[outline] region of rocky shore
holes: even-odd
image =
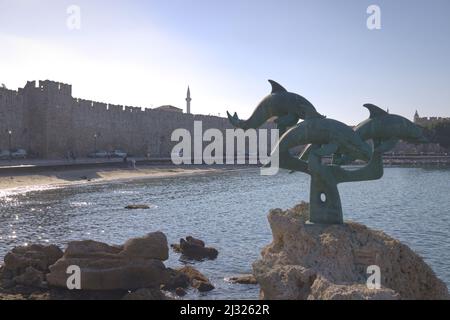
[[[423,260],[407,246],[379,231],[374,231],[361,224],[350,222],[340,225],[320,225],[308,224],[309,207],[305,202],[289,210],[274,209],[270,212],[268,218],[273,235],[273,241],[261,251],[262,258],[253,264],[254,275],[261,288],[260,294],[262,299],[309,299],[313,300],[350,299],[449,299],[449,294],[446,286]],[[380,287],[368,286],[367,281],[378,266],[380,273]]]
[[[154,300],[175,299],[186,294],[186,290],[191,289],[201,292],[213,290],[214,287],[207,277],[191,266],[185,266],[175,269],[167,268],[163,262],[169,258],[169,248],[166,236],[160,232],[152,232],[143,237],[131,239],[119,246],[114,246],[92,240],[76,241],[70,242],[64,252],[58,247],[54,245],[40,245],[36,244],[15,248],[5,256],[3,265],[0,270],[0,299],[12,299],[16,300],[25,299],[37,300],[62,299],[114,299],[137,300]],[[77,279],[77,268],[80,272]]]
[[[342,225],[320,225],[307,223],[309,212],[308,204],[303,203],[289,210],[273,209],[268,217],[274,240],[263,249],[259,260],[253,263],[253,273],[223,279],[234,285],[260,285],[260,299],[319,300],[350,299],[354,300],[383,299],[389,300],[408,299],[449,299],[448,289],[423,260],[407,246],[383,233],[354,222],[347,222]],[[153,232],[139,238],[133,238],[120,245],[111,245],[97,241],[87,240],[69,242],[64,251],[54,245],[35,244],[14,248],[4,257],[4,263],[0,268],[0,299],[25,300],[106,299],[147,300],[181,299],[189,292],[197,291],[201,293],[217,289],[208,277],[195,268],[207,260],[216,259],[219,252],[214,248],[209,247],[201,240],[189,236],[180,240],[180,244],[171,244],[174,253],[180,255],[180,267],[170,268],[164,265],[169,256],[169,246],[166,236],[161,232]]]

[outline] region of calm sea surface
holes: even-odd
[[[271,241],[271,233],[266,217],[271,208],[289,208],[308,198],[309,176],[300,173],[294,174],[283,172],[275,176],[260,176],[258,168],[203,175],[153,179],[34,191],[23,194],[0,194],[0,260],[13,246],[37,242],[58,244],[63,246],[70,240],[92,239],[114,244],[121,244],[130,237],[141,236],[152,231],[161,230],[167,235],[170,243],[177,242],[181,236],[192,235],[204,239],[208,245],[216,247],[220,252],[217,260],[196,263],[195,267],[211,279],[217,289],[203,295],[193,291],[189,293],[188,298],[200,299],[257,298],[259,289],[255,286],[231,284],[223,279],[238,274],[251,273],[251,264],[259,257],[260,249]],[[383,179],[375,181],[341,184],[340,189],[345,218],[360,222],[372,228],[379,229],[407,244],[424,258],[432,267],[438,276],[450,286],[450,169],[386,168]],[[153,206],[150,210],[125,210],[124,205],[142,203]],[[171,252],[166,265],[173,267],[180,266],[179,256]]]

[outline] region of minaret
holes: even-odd
[[[186,106],[186,110],[187,114],[190,114],[191,113],[190,108],[190,103],[192,99],[191,100],[190,91],[189,85],[188,87],[186,101],[187,102]]]

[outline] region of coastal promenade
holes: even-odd
[[[90,169],[102,167],[117,168],[122,168],[131,166],[130,162],[124,163],[123,159],[117,158],[106,159],[106,158],[96,159],[88,158],[74,160],[58,159],[53,160],[31,159],[0,160],[0,173],[30,173],[44,171],[56,171],[82,169]],[[408,166],[431,165],[450,165],[450,155],[440,154],[442,155],[384,155],[383,160],[385,165],[390,165],[399,166],[403,165]],[[166,165],[172,165],[171,158],[156,158],[134,157],[128,160],[136,160],[136,166]]]
[[[86,158],[74,160],[58,159],[53,160],[31,159],[4,160],[0,161],[0,173],[14,172],[21,173],[30,173],[44,171],[61,170],[84,169],[103,167],[109,167],[114,168],[130,166],[130,163],[124,163],[123,159],[119,158],[113,158],[109,159],[105,158]],[[128,160],[135,160],[137,165],[167,165],[171,164],[171,158],[143,158],[133,157]]]

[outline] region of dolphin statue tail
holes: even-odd
[[[233,116],[227,111],[228,118],[231,124],[235,127],[240,128],[246,130],[251,128],[255,129],[260,127],[270,119],[275,116],[277,116],[277,112],[275,103],[274,103],[272,95],[275,94],[288,94],[288,91],[279,84],[272,80],[268,80],[272,87],[271,94],[263,99],[257,106],[252,114],[249,119],[245,120],[240,120],[235,112]],[[294,121],[290,119],[286,119],[289,123]],[[296,124],[298,120],[298,117],[295,122],[294,124]]]
[[[227,115],[229,120],[231,124],[235,127],[241,128],[242,124],[243,121],[239,119],[237,113],[235,112],[233,116],[227,111]]]

